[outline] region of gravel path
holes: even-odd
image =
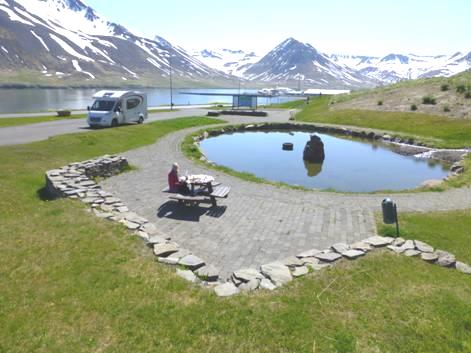
[[[138,166],[138,170],[107,179],[102,182],[103,188],[123,200],[132,210],[147,218],[178,243],[220,269],[222,277],[228,276],[235,270],[246,267],[254,267],[313,248],[324,249],[337,242],[351,243],[376,234],[374,212],[380,211],[381,200],[390,195],[371,194],[344,194],[314,191],[309,192],[249,182],[199,166],[186,159],[180,150],[180,145],[184,137],[197,129],[193,128],[171,134],[159,140],[156,144],[130,151],[124,154],[131,164]],[[160,192],[167,184],[167,174],[171,165],[175,161],[179,163],[182,171],[214,175],[219,182],[232,187],[229,197],[220,201],[215,209],[204,206],[198,207],[184,207],[168,200],[168,195]],[[471,208],[471,188],[462,188],[439,193],[392,194],[400,212],[462,209]],[[287,121],[289,116],[287,111],[270,112],[269,118],[223,117],[231,123],[271,121]]]

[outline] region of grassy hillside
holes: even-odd
[[[339,97],[331,108],[335,110],[354,109],[380,111],[407,112],[413,112],[430,114],[456,118],[460,118],[471,119],[471,71],[467,71],[449,78],[435,78],[403,81],[396,84],[367,91],[362,91],[354,93],[349,96]],[[428,100],[428,104],[424,103],[424,98]]]

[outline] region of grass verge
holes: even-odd
[[[88,116],[85,114],[73,114],[68,117],[59,117],[56,115],[48,115],[33,117],[26,117],[4,118],[0,118],[0,128],[5,127],[19,126],[32,124],[44,122],[55,121],[69,119],[84,119]]]
[[[183,128],[212,123],[216,120],[190,118],[56,137],[32,144],[0,148],[0,215],[0,351],[8,352],[251,352],[468,352],[471,348],[471,280],[463,274],[423,263],[419,260],[387,254],[375,254],[354,262],[343,261],[330,270],[312,274],[274,292],[266,291],[224,299],[188,284],[163,265],[156,265],[149,249],[119,226],[92,216],[81,203],[70,200],[45,201],[41,199],[45,170],[108,153],[117,153],[151,143],[168,133]],[[418,227],[425,227],[425,234],[447,240],[446,249],[457,254],[462,261],[471,262],[471,256],[463,250],[468,247],[471,212],[449,213],[441,220],[441,227],[427,226],[427,221],[421,221]],[[401,227],[405,233],[414,226],[415,218]]]
[[[333,124],[347,126],[361,127],[391,132],[403,137],[412,138],[419,140],[429,145],[439,148],[459,148],[471,146],[471,119],[450,119],[446,117],[429,115],[420,113],[398,112],[384,112],[353,110],[330,111],[328,107],[333,98],[327,97],[319,97],[311,100],[309,104],[300,112],[296,115],[296,120],[301,121],[317,123]]]

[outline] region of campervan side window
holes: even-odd
[[[93,105],[91,109],[91,110],[96,111],[112,111],[115,104],[115,101],[105,100],[96,100]]]
[[[135,97],[128,99],[126,103],[126,107],[128,110],[137,107],[141,102],[141,100],[139,98]]]

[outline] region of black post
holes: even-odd
[[[172,68],[171,59],[171,55],[169,55],[169,63],[170,73],[169,77],[170,83],[170,107],[172,111],[173,109],[173,90],[172,73]]]
[[[394,204],[394,210],[396,225],[396,229],[397,237],[399,237],[399,225],[398,220],[397,207],[395,203]]]

